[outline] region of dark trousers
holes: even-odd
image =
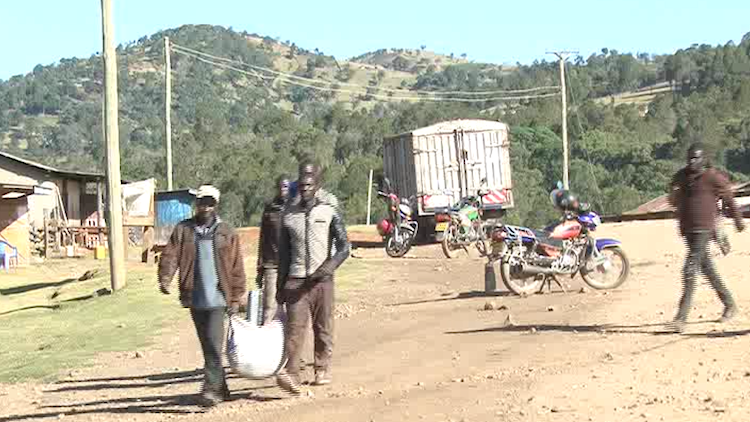
[[[733,298],[720,276],[717,272],[712,258],[709,253],[709,243],[713,237],[712,233],[708,231],[695,232],[687,233],[685,237],[687,242],[688,252],[683,269],[683,291],[676,320],[681,321],[686,320],[690,310],[696,285],[696,279],[699,272],[703,274],[709,281],[712,287],[723,304],[727,308],[734,307],[735,303]]]
[[[224,317],[226,312],[226,308],[216,308],[203,310],[191,309],[191,314],[202,349],[204,358],[204,380],[203,391],[222,394],[228,391],[226,380],[224,367],[222,363],[222,354],[225,335],[224,328]]]
[[[284,289],[288,319],[285,346],[288,359],[286,370],[292,376],[298,377],[306,332],[312,320],[312,326],[314,337],[314,364],[316,372],[329,370],[333,347],[333,331],[334,319],[333,315],[334,285],[332,280],[327,280],[295,288],[288,288]]]

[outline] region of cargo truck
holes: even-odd
[[[461,119],[446,121],[398,135],[387,137],[384,141],[384,175],[390,179],[400,197],[416,196],[421,241],[441,241],[448,222],[435,222],[435,215],[444,213],[462,198],[476,194],[480,188],[489,192],[483,199],[482,206],[485,218],[501,218],[507,210],[514,206],[509,149],[509,127],[502,122],[476,119]]]

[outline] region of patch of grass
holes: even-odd
[[[96,291],[110,287],[107,261],[83,260],[49,261],[43,265],[24,268],[0,277],[0,382],[53,381],[69,370],[89,365],[100,352],[132,352],[146,348],[166,329],[174,326],[185,315],[177,297],[176,284],[170,296],[162,295],[158,290],[156,278],[156,266],[129,262],[126,288],[113,294],[95,295]],[[336,274],[337,291],[342,302],[346,301],[347,291],[352,291],[364,283],[372,282],[377,272],[376,264],[348,258]],[[244,260],[249,289],[255,288],[255,257],[249,256]],[[84,281],[77,281],[88,270],[99,271],[94,278]]]
[[[376,268],[382,264],[364,261],[363,260],[348,258],[335,274],[335,280],[337,292],[337,301],[345,303],[349,295],[354,293],[358,287],[366,283],[370,283],[374,282],[375,278],[379,273],[380,269]]]
[[[180,307],[176,295],[164,296],[159,293],[155,278],[156,267],[138,264],[128,265],[127,288],[114,294],[98,296],[91,294],[100,289],[109,287],[109,277],[103,264],[83,261],[78,267],[78,276],[88,269],[100,267],[100,275],[86,282],[71,281],[61,272],[61,278],[49,281],[49,269],[41,266],[22,270],[10,277],[3,277],[0,286],[3,290],[2,303],[5,310],[0,312],[0,382],[16,382],[30,380],[53,380],[64,371],[89,364],[96,354],[101,352],[132,351],[148,346],[150,340],[159,334],[165,326],[180,315]],[[49,298],[55,290],[60,290],[57,297]],[[35,289],[23,291],[30,283]],[[26,279],[26,283],[18,283],[22,279]]]
[[[377,230],[375,225],[369,225],[364,224],[360,225],[351,225],[347,226],[347,232],[350,233],[366,233],[370,234],[373,233],[377,233]]]

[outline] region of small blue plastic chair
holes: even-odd
[[[11,263],[15,266],[18,266],[18,250],[7,242],[3,240],[0,240],[0,265],[7,271],[9,270]]]

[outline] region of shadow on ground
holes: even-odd
[[[541,324],[517,325],[511,325],[470,330],[452,331],[445,332],[445,334],[455,335],[458,334],[469,334],[499,332],[554,332],[577,333],[589,333],[594,332],[603,334],[610,333],[645,334],[657,335],[672,334],[664,330],[666,323],[648,323],[650,324],[630,325],[602,324],[584,325]],[[714,321],[703,321],[699,322],[689,322],[688,324],[695,325],[712,323]]]
[[[102,288],[90,294],[72,298],[58,301],[52,304],[36,305],[32,305],[6,311],[0,313],[0,316],[3,316],[29,310],[39,309],[60,310],[64,304],[82,302],[104,296],[110,296],[112,291],[106,288]]]
[[[39,407],[40,413],[32,413],[0,417],[0,422],[35,420],[65,416],[117,414],[125,415],[132,414],[158,414],[183,415],[207,412],[200,405],[198,394],[183,394],[165,395],[153,394],[146,396],[137,396],[80,402],[60,402]],[[171,385],[193,383],[198,384],[202,382],[203,370],[186,371],[125,377],[96,378],[59,381],[55,384],[64,386],[46,391],[49,396],[45,401],[53,401],[55,393],[64,393],[74,391],[99,391],[111,389],[128,389],[157,388]],[[274,396],[262,396],[251,394],[256,391],[275,388],[275,383],[232,391],[227,402],[246,400],[265,402],[282,399]],[[228,374],[228,378],[238,378],[233,374]]]
[[[403,306],[450,301],[455,300],[479,298],[484,297],[500,297],[515,296],[510,292],[504,291],[488,292],[475,290],[475,291],[462,292],[457,295],[451,294],[443,297],[413,301],[394,303],[385,305],[391,307]]]
[[[74,282],[78,280],[74,278],[69,278],[60,281],[54,282],[38,283],[26,284],[19,286],[4,289],[0,289],[0,295],[8,296],[13,295],[26,293],[37,290],[47,288],[56,288],[61,287]]]

